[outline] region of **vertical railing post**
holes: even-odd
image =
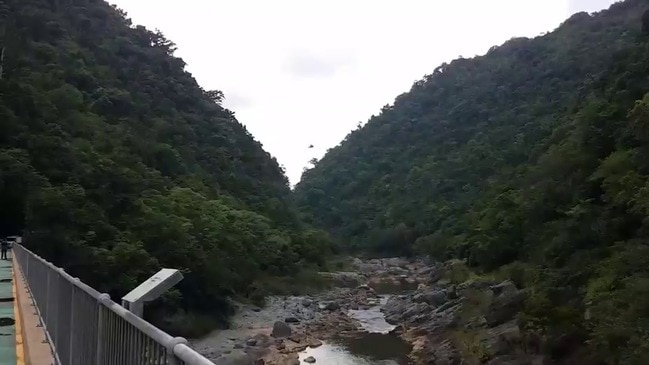
[[[22,262],[21,261],[21,265],[24,261],[25,264],[25,267],[24,272],[25,278],[28,278],[29,276],[29,269],[30,257],[31,256],[27,255],[26,259],[22,252],[20,253],[22,254],[18,255],[23,257],[17,257],[20,258]]]
[[[54,280],[50,287],[53,283],[55,287],[49,290],[55,289],[51,293],[56,299],[51,301],[51,304],[54,304],[53,315],[50,321],[50,323],[47,329],[50,334],[50,338],[52,341],[55,348],[61,344],[60,339],[59,310],[61,303],[61,282],[62,278],[57,271],[53,271],[51,267],[48,267],[48,271],[51,271],[55,273]]]
[[[72,283],[70,297],[70,334],[69,351],[69,355],[70,363],[74,365],[74,361],[71,360],[75,358],[74,350],[75,352],[75,339],[79,336],[75,336],[76,331],[75,324],[75,300],[77,292],[77,286],[80,280],[76,277]]]
[[[105,365],[104,361],[105,359],[104,353],[105,349],[106,341],[105,335],[106,329],[106,317],[104,314],[105,303],[110,300],[110,296],[106,293],[102,293],[99,297],[97,301],[98,308],[97,339],[97,346],[96,359],[95,364],[100,365]]]
[[[45,309],[45,317],[43,321],[46,328],[50,325],[51,321],[50,320],[50,311],[51,305],[50,296],[51,280],[51,276],[50,274],[51,270],[45,265],[42,266],[46,268],[45,269],[47,278],[46,283],[46,288],[45,297],[43,301],[46,308]]]

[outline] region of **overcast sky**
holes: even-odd
[[[125,11],[134,22],[152,29],[158,28],[179,47],[176,55],[186,60],[187,68],[204,88],[222,90],[225,94],[225,106],[234,111],[238,119],[286,169],[289,178],[294,185],[311,158],[320,158],[328,148],[335,146],[360,122],[364,122],[386,104],[391,104],[397,95],[408,90],[413,82],[432,71],[440,64],[461,56],[469,57],[484,53],[491,47],[516,36],[534,36],[553,29],[570,15],[579,11],[596,11],[609,6],[614,0],[269,0],[110,0]]]

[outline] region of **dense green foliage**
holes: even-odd
[[[626,0],[599,14],[576,14],[555,31],[534,39],[514,39],[476,59],[459,59],[436,69],[366,124],[351,134],[304,175],[295,192],[302,210],[315,223],[333,232],[342,243],[351,242],[351,247],[387,253],[425,252],[438,258],[463,257],[478,270],[505,272],[530,291],[521,319],[529,337],[539,339],[540,349],[572,364],[649,364],[649,138],[649,14],[649,0]]]
[[[233,113],[221,107],[222,92],[202,90],[185,68],[183,60],[173,57],[174,45],[161,34],[131,24],[124,13],[101,0],[0,0],[0,33],[4,55],[0,95],[0,234],[13,234],[23,230],[29,247],[97,288],[118,297],[162,266],[182,268],[186,276],[175,295],[169,296],[167,305],[196,313],[226,313],[226,296],[260,296],[264,278],[295,275],[306,263],[321,265],[328,249],[327,234],[303,228],[292,205],[287,179],[277,163],[234,117]]]

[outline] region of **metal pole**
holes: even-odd
[[[51,282],[50,284],[51,278],[50,280],[51,276],[50,274],[51,270],[46,266],[44,266],[45,268],[46,273],[47,277],[46,284],[46,293],[44,303],[45,307],[46,305],[45,312],[45,317],[43,321],[46,328],[51,323],[49,319],[50,319],[50,309],[51,305],[50,298],[50,290]]]
[[[131,307],[129,309],[132,313],[141,318],[143,318],[143,311],[144,303],[142,302],[136,302],[134,303],[130,303],[129,307]]]
[[[76,329],[75,328],[75,304],[76,292],[79,279],[75,278],[75,280],[72,284],[71,288],[70,301],[70,331],[69,354],[69,359],[71,363],[75,363],[71,360],[74,358],[74,353],[75,347],[74,345]]]
[[[104,351],[106,340],[105,336],[106,326],[105,327],[106,318],[104,314],[106,307],[104,304],[110,302],[110,296],[105,293],[101,293],[97,301],[98,309],[98,322],[97,329],[98,327],[97,340],[97,347],[96,360],[95,364],[100,365],[104,365]]]
[[[29,269],[30,257],[31,256],[27,255],[26,260],[22,251],[21,254],[16,256],[20,258],[20,260],[25,262],[25,270],[24,275],[25,273],[25,278],[28,278],[29,276]],[[13,251],[14,253],[18,253],[14,250]]]

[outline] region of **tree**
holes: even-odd
[[[214,103],[220,105],[222,103],[224,96],[223,92],[218,90],[211,90],[209,91],[205,91],[205,93],[206,97]]]
[[[176,46],[159,31],[152,32],[141,26],[133,26],[122,11],[102,1],[73,1],[59,7],[46,0],[0,0],[0,46],[6,50],[5,71],[0,87],[0,234],[24,233],[30,249],[100,290],[119,298],[164,265],[182,268],[186,276],[171,299],[160,302],[148,312],[155,323],[176,334],[193,337],[210,330],[231,312],[228,296],[252,297],[252,284],[275,276],[292,277],[304,269],[322,263],[323,256],[304,249],[307,229],[298,217],[284,171],[227,109],[222,108],[223,92],[216,90],[206,92],[186,70],[184,61],[173,56]],[[211,319],[195,323],[192,318]],[[164,318],[176,318],[172,325]]]
[[[649,358],[647,302],[647,245],[649,202],[649,86],[649,40],[639,32],[649,33],[645,1],[627,0],[597,14],[579,13],[552,32],[534,39],[513,39],[481,56],[443,64],[412,87],[330,151],[314,167],[305,172],[294,193],[303,216],[329,232],[348,250],[389,255],[406,253],[414,240],[414,249],[435,259],[462,258],[478,273],[509,278],[525,288],[528,295],[519,317],[525,338],[540,338],[539,349],[558,363],[645,364]]]

